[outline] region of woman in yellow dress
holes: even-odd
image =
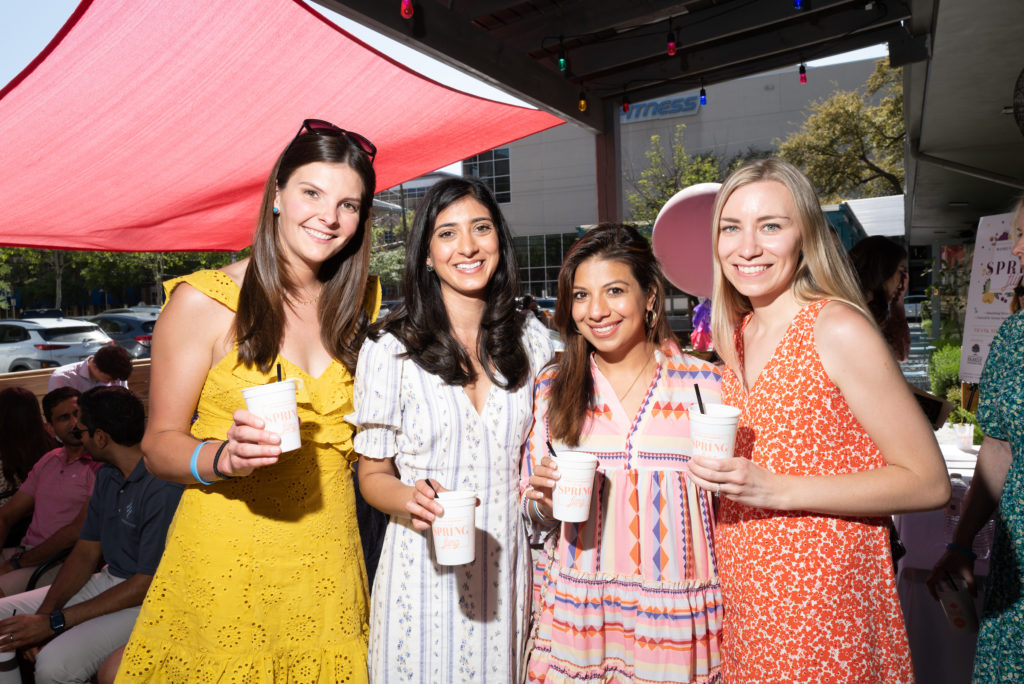
[[[220,681],[328,683],[366,681],[368,591],[354,509],[351,430],[342,417],[352,410],[352,377],[360,335],[379,308],[379,286],[368,274],[370,236],[368,224],[375,184],[372,143],[323,121],[307,120],[277,161],[267,181],[251,257],[216,271],[204,271],[166,283],[169,300],[158,322],[153,339],[149,422],[143,442],[147,466],[157,477],[189,484],[169,531],[167,546],[119,668],[117,682],[163,682]],[[263,420],[245,410],[241,389],[276,381],[279,366],[286,378],[296,378],[302,446],[282,454],[278,435],[265,430]]]

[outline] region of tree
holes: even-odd
[[[408,233],[413,223],[415,215],[414,210],[406,210],[402,212],[389,212],[375,215],[371,227],[371,244],[370,273],[378,276],[385,293],[397,293],[403,276]]]
[[[691,185],[704,182],[720,182],[724,176],[718,155],[711,154],[691,155],[685,151],[684,142],[685,124],[678,124],[673,138],[670,157],[666,159],[666,153],[659,134],[652,135],[650,147],[645,155],[650,164],[640,175],[640,179],[628,178],[635,190],[626,195],[630,207],[633,221],[639,223],[653,223],[662,206],[679,191]]]
[[[10,270],[6,280],[17,284],[22,300],[31,306],[52,301],[54,307],[60,307],[67,303],[84,305],[88,301],[90,292],[101,289],[108,293],[121,293],[119,299],[127,303],[127,290],[132,289],[137,298],[139,286],[158,284],[166,279],[205,268],[217,268],[228,263],[232,257],[228,252],[182,252],[162,253],[67,251],[20,248],[0,248],[0,281],[4,279],[3,268]],[[3,284],[0,282],[0,302],[3,302]]]
[[[899,194],[903,193],[904,177],[903,158],[906,133],[903,119],[902,80],[901,70],[889,67],[888,58],[878,61],[874,72],[860,91],[837,91],[827,98],[810,104],[811,114],[799,129],[777,144],[780,156],[802,169],[810,179],[823,202],[830,203],[849,199]]]

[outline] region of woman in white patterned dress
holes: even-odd
[[[371,682],[516,682],[522,659],[530,601],[530,554],[517,504],[519,458],[532,421],[533,378],[552,355],[546,330],[532,317],[517,313],[518,271],[509,230],[489,189],[475,178],[442,180],[430,189],[418,208],[407,253],[403,284],[405,305],[382,322],[362,347],[356,372],[353,423],[358,430],[354,443],[359,456],[359,484],[366,501],[390,517],[371,597],[369,666]],[[433,519],[444,511],[433,494],[454,488],[477,493],[475,562],[461,566],[437,565],[429,531]]]

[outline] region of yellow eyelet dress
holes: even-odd
[[[319,378],[313,378],[282,357],[278,357],[285,377],[295,378],[303,447],[283,455],[277,464],[255,470],[249,477],[187,487],[169,531],[165,552],[141,610],[118,673],[117,682],[226,682],[326,684],[367,681],[368,588],[354,508],[352,430],[342,417],[352,411],[353,378],[336,359]],[[241,388],[275,381],[275,376],[241,365],[234,350],[210,371],[200,397],[192,434],[199,439],[225,439],[235,409],[244,406]],[[235,312],[240,289],[221,271],[203,271],[164,284],[168,295],[183,281]],[[379,310],[380,290],[375,278],[367,289],[366,308],[371,317]]]

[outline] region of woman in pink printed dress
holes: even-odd
[[[949,497],[949,480],[933,434],[865,307],[855,275],[833,240],[810,182],[793,166],[776,158],[747,163],[728,178],[719,191],[714,210],[715,286],[712,323],[715,346],[728,364],[723,376],[723,402],[742,408],[734,459],[692,459],[690,473],[702,487],[722,493],[716,538],[726,610],[723,631],[723,675],[726,681],[746,684],[847,682],[889,684],[914,680],[909,651],[893,576],[886,517],[892,513],[941,507]]]
[[[717,567],[712,544],[712,499],[685,475],[690,453],[688,406],[696,400],[694,386],[700,386],[704,401],[719,402],[720,373],[713,365],[681,353],[665,320],[662,275],[647,240],[631,227],[604,224],[588,232],[571,249],[560,272],[555,323],[567,346],[556,368],[538,378],[535,418],[523,467],[523,506],[536,536],[546,540],[535,575],[534,648],[528,662],[530,682],[719,682],[719,638],[722,609]],[[585,451],[599,458],[598,473],[588,520],[582,523],[554,522],[550,489],[559,476],[545,444],[549,439],[555,450]]]

